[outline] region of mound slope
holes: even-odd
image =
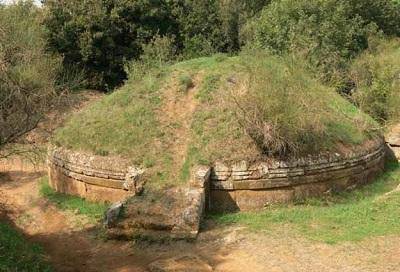
[[[131,79],[119,90],[107,96],[84,111],[77,114],[70,119],[66,126],[58,130],[54,139],[55,144],[72,150],[103,156],[111,155],[130,160],[134,164],[147,169],[147,178],[155,186],[178,184],[189,179],[190,168],[195,165],[210,165],[217,161],[227,162],[264,160],[270,158],[286,159],[334,152],[341,154],[353,152],[377,136],[373,131],[376,124],[367,116],[331,89],[320,84],[307,73],[305,68],[295,60],[278,58],[261,53],[252,53],[235,57],[217,56],[192,60],[180,63],[150,72],[140,80]]]

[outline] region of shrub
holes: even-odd
[[[171,15],[169,6],[165,0],[160,1],[144,0],[135,1],[127,0],[120,1],[114,0],[96,0],[82,1],[78,0],[66,1],[49,0],[44,2],[47,10],[45,22],[49,33],[49,45],[55,51],[64,55],[64,65],[77,64],[85,70],[90,87],[105,90],[110,90],[121,83],[127,77],[124,68],[124,60],[138,59],[142,52],[142,45],[149,43],[155,34],[177,34],[177,26]]]
[[[142,78],[145,74],[154,69],[158,69],[167,64],[174,61],[177,57],[177,49],[175,44],[175,40],[173,37],[161,36],[157,35],[147,44],[142,45],[142,49],[143,53],[138,60],[133,60],[125,63],[125,71],[127,75],[128,73],[130,79],[138,79]]]
[[[375,23],[385,34],[399,36],[400,34],[400,1],[396,0],[351,0],[349,1],[347,0],[351,7],[352,12],[359,15],[363,19],[366,24]]]
[[[383,40],[376,47],[372,48],[364,53],[355,60],[351,69],[351,77],[355,84],[355,89],[353,93],[353,97],[355,101],[362,110],[368,113],[383,124],[389,121],[398,121],[400,117],[400,39],[389,40]]]
[[[240,124],[257,145],[263,153],[274,156],[283,157],[290,155],[317,153],[331,148],[339,142],[350,144],[358,144],[362,142],[364,135],[368,135],[374,123],[364,116],[353,106],[348,103],[331,89],[324,86],[314,79],[307,71],[305,64],[299,59],[287,57],[281,58],[275,58],[258,51],[252,51],[250,55],[244,55],[242,64],[246,73],[249,77],[242,81],[242,85],[237,91],[232,93],[232,99],[236,102],[235,113]],[[247,93],[242,91],[248,89]]]
[[[210,55],[217,52],[227,51],[229,47],[235,47],[229,44],[229,38],[223,28],[223,21],[221,17],[221,12],[219,4],[219,0],[204,1],[190,0],[177,0],[173,1],[172,8],[174,16],[176,17],[179,24],[179,32],[181,39],[183,54],[186,58],[190,58]]]
[[[185,93],[191,88],[194,86],[193,80],[190,74],[183,74],[179,76],[178,80],[179,86],[179,90],[184,93]]]
[[[0,146],[14,140],[21,135],[35,127],[55,94],[55,83],[60,67],[61,62],[60,58],[51,55],[46,52],[46,47],[45,30],[40,24],[39,18],[40,14],[40,10],[33,5],[31,1],[20,1],[18,4],[6,6],[0,6],[0,119]]]
[[[172,37],[176,53],[187,59],[202,56],[208,56],[217,52],[237,52],[240,48],[239,32],[241,27],[247,19],[255,15],[264,6],[268,4],[270,0],[243,1],[239,0],[210,0],[206,1],[184,0],[163,0],[159,1],[147,0],[125,0],[121,1],[113,0],[95,0],[83,1],[75,0],[67,1],[45,0],[46,14],[45,23],[49,32],[49,44],[51,49],[64,55],[64,66],[68,67],[72,64],[77,64],[79,68],[84,69],[90,87],[105,90],[110,90],[121,83],[127,76],[124,66],[125,61],[138,60],[143,53],[144,45],[149,44],[157,35],[161,37]]]
[[[269,4],[270,0],[213,0],[207,1],[185,0],[175,0],[173,6],[174,15],[178,18],[180,33],[182,40],[182,46],[184,58],[190,58],[204,56],[209,56],[217,52],[224,53],[233,53],[239,51],[241,45],[240,36],[240,30],[247,20],[255,15],[265,6]]]
[[[228,40],[231,51],[237,50],[247,42],[251,40],[249,26],[248,22],[253,22],[253,18],[257,16],[263,7],[267,6],[272,0],[219,0],[220,4],[222,23],[222,27],[227,35]]]
[[[307,59],[311,67],[317,67],[322,74],[324,79],[337,85],[341,80],[341,73],[346,67],[347,61],[358,54],[359,52],[368,47],[367,38],[368,31],[362,18],[354,14],[350,4],[336,0],[280,0],[272,3],[264,9],[255,24],[255,39],[258,45],[271,51],[278,54],[293,52],[302,56]]]

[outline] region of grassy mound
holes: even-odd
[[[122,88],[80,113],[72,117],[64,128],[58,130],[54,139],[55,144],[75,150],[90,152],[99,155],[118,155],[132,160],[132,163],[149,168],[150,178],[160,184],[176,183],[187,180],[190,167],[195,164],[207,164],[217,161],[256,160],[265,157],[285,158],[313,154],[330,151],[340,152],[367,142],[373,135],[374,121],[359,111],[333,90],[323,86],[311,77],[301,63],[294,59],[273,57],[260,52],[254,52],[234,57],[218,56],[196,59],[180,63],[150,72],[140,80],[130,79]]]

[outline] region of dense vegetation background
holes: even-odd
[[[398,84],[400,60],[395,57],[399,55],[400,15],[400,2],[393,0],[256,0],[212,0],[206,1],[184,0],[90,0],[86,1],[72,0],[67,1],[45,0],[40,8],[33,5],[31,1],[21,1],[12,5],[0,5],[0,91],[1,99],[0,112],[0,145],[11,141],[16,137],[34,127],[54,97],[65,91],[79,87],[84,83],[87,87],[109,92],[121,85],[128,76],[140,76],[153,67],[173,62],[221,53],[236,55],[241,51],[252,49],[264,50],[279,56],[291,55],[304,63],[314,76],[324,84],[333,87],[383,124],[396,118],[399,111],[395,105],[399,98]]]

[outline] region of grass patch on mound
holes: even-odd
[[[393,190],[400,182],[400,166],[397,164],[392,164],[388,166],[388,171],[379,178],[374,183],[351,192],[342,193],[322,199],[310,199],[303,203],[297,205],[268,207],[262,212],[247,212],[232,214],[211,215],[212,219],[221,224],[239,224],[247,226],[252,230],[259,231],[270,230],[272,231],[284,227],[292,229],[310,239],[333,244],[346,241],[358,241],[367,238],[400,233],[400,222],[398,219],[400,215],[400,192],[394,192],[385,196],[385,193]]]
[[[130,159],[134,164],[146,167],[151,183],[165,186],[178,184],[188,179],[190,168],[196,164],[210,164],[215,161],[256,160],[265,156],[284,158],[318,153],[328,151],[338,152],[337,146],[358,146],[374,136],[372,131],[376,124],[372,119],[362,113],[333,90],[322,85],[310,75],[299,61],[286,57],[279,58],[257,51],[234,57],[222,55],[191,60],[153,70],[140,79],[132,77],[121,89],[109,95],[99,102],[72,117],[64,128],[57,130],[53,143],[75,150],[88,152],[100,155],[117,155]]]
[[[40,192],[41,196],[45,198],[52,203],[56,205],[58,209],[75,212],[74,213],[86,216],[92,221],[94,222],[98,221],[102,219],[109,205],[105,204],[86,201],[85,199],[75,196],[68,195],[56,192],[49,186],[47,177],[45,177],[40,180]]]
[[[30,243],[26,241],[22,234],[17,231],[8,224],[4,222],[0,222],[0,271],[39,271],[37,272],[53,271],[51,267],[44,259],[43,251],[41,247],[35,244]]]

